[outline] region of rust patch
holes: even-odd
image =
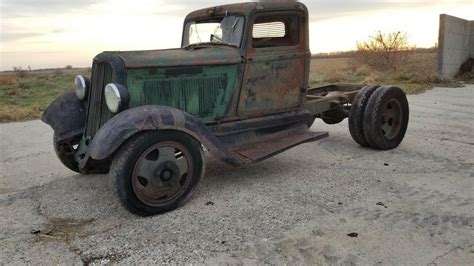
[[[324,138],[328,137],[328,132],[319,132],[319,133],[307,131],[305,132],[306,128],[305,128],[299,132],[289,132],[285,134],[278,134],[272,138],[267,139],[259,143],[255,143],[247,145],[235,151],[233,151],[255,162],[261,161],[274,156],[287,150],[304,143],[316,141]]]

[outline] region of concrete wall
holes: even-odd
[[[474,21],[471,21],[470,24],[471,31],[470,42],[470,57],[473,58],[474,58]]]
[[[443,14],[440,17],[439,48],[439,73],[441,78],[453,78],[459,71],[462,64],[470,57],[474,58],[474,21],[470,21]]]

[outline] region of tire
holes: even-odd
[[[351,135],[355,142],[364,147],[368,147],[370,146],[365,137],[363,124],[364,122],[364,116],[366,109],[368,103],[372,94],[381,86],[377,85],[372,85],[363,87],[361,90],[356,96],[352,104],[349,116],[349,130]]]
[[[374,149],[387,150],[394,149],[400,145],[404,138],[408,127],[409,117],[409,107],[406,95],[400,88],[394,87],[382,87],[372,95],[368,103],[364,116],[364,134],[369,145]]]
[[[53,141],[54,150],[58,158],[64,166],[71,170],[77,173],[81,173],[79,169],[78,163],[76,161],[74,155],[75,155],[75,151],[73,147],[73,145],[79,144],[79,140],[73,142],[69,144],[63,143],[65,144],[60,144],[57,142],[57,138],[54,134]]]
[[[79,144],[80,140],[78,139],[72,140],[71,142],[59,144],[55,135],[53,139],[53,144],[56,155],[63,165],[72,171],[83,175],[100,174],[105,174],[109,172],[110,161],[100,162],[95,162],[83,169],[80,169],[78,163],[75,159],[76,150],[74,146]]]
[[[125,143],[119,150],[112,164],[110,173],[115,179],[117,192],[123,206],[131,212],[141,216],[148,216],[166,213],[174,210],[185,204],[194,193],[204,173],[202,146],[193,138],[186,134],[175,131],[151,131],[137,135]]]
[[[346,117],[347,119],[347,114],[345,110],[341,107],[336,109],[325,112],[321,114],[321,118],[326,124],[333,125],[341,123]]]

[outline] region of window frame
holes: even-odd
[[[248,49],[256,51],[275,50],[285,50],[299,48],[303,44],[302,40],[301,17],[301,13],[297,11],[289,12],[267,11],[254,14],[253,18],[249,27],[248,42]],[[283,22],[285,25],[285,36],[289,34],[296,34],[296,41],[291,44],[280,45],[259,47],[254,45],[254,41],[253,34],[255,24],[264,23],[271,23],[273,22]],[[292,21],[295,25],[291,25]],[[292,26],[295,28],[292,30]]]
[[[225,17],[226,16],[238,16],[242,18],[243,20],[242,36],[241,37],[239,46],[226,46],[233,48],[241,50],[245,47],[247,32],[246,34],[247,22],[248,20],[246,16],[238,13],[229,13],[223,16],[217,16],[210,18],[204,18],[186,19],[183,24],[182,36],[181,41],[181,48],[185,48],[184,43],[185,45],[185,40],[190,36],[186,36],[188,28],[188,24],[193,23],[193,22],[197,24],[206,23],[218,23],[222,21]],[[189,43],[189,38],[188,41]]]
[[[288,28],[286,24],[282,21],[273,21],[271,22],[266,22],[254,23],[253,29],[252,32],[252,37],[255,41],[255,39],[268,38],[283,38],[287,36],[288,32]],[[278,36],[270,37],[272,36],[264,37],[255,37],[256,30],[256,26],[261,25],[268,25],[265,27],[269,27],[268,24],[281,24],[283,27],[283,31],[284,35],[282,36]],[[277,33],[276,31],[270,32],[272,31],[268,31],[269,34],[267,35],[270,35],[270,33],[274,33],[273,34]],[[261,34],[263,31],[264,30],[262,26],[262,29],[259,30],[262,32],[257,32]]]

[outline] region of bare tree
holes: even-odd
[[[408,34],[400,32],[384,33],[379,31],[374,35],[370,36],[367,41],[359,42],[357,44],[358,57],[361,62],[375,68],[383,70],[392,69],[396,69],[406,64],[409,59],[415,50],[414,46],[409,45],[407,35]]]
[[[18,78],[23,78],[27,76],[28,72],[28,71],[24,69],[20,66],[16,67],[13,67],[13,71],[14,71]]]

